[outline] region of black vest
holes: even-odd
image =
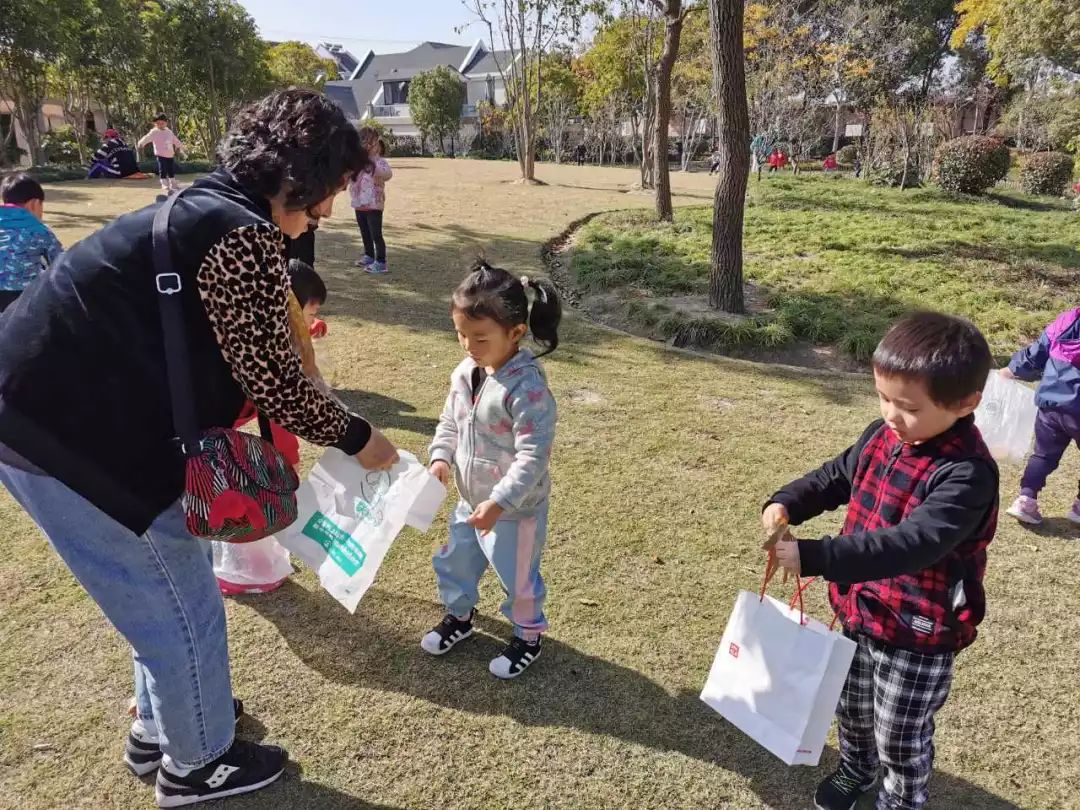
[[[184,487],[184,463],[173,430],[151,250],[151,226],[157,204],[121,217],[72,247],[0,317],[0,442],[67,486],[137,534],[143,533],[159,514],[178,499]],[[231,427],[246,399],[220,352],[196,288],[196,273],[207,251],[227,233],[241,226],[271,222],[268,202],[248,196],[228,172],[220,170],[194,184],[175,205],[169,224],[175,271],[182,276],[182,295],[200,428]]]

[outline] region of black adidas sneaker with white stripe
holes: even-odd
[[[128,768],[136,775],[141,777],[151,773],[159,767],[163,755],[157,739],[142,734],[137,731],[139,724],[135,723],[125,745],[124,761]],[[237,723],[244,712],[243,701],[234,697],[233,702],[235,719]]]
[[[460,620],[451,613],[447,613],[439,624],[430,631],[422,638],[420,646],[426,652],[433,655],[443,655],[450,651],[456,644],[472,635],[474,631],[473,621],[476,611],[472,611],[467,620]]]
[[[227,752],[211,763],[183,774],[175,772],[168,762],[163,762],[158,771],[155,789],[157,806],[163,808],[180,807],[257,791],[277,780],[283,773],[289,755],[281,747],[261,745],[237,739]]]
[[[541,655],[541,639],[537,638],[534,642],[530,643],[515,636],[501,654],[490,662],[489,669],[492,674],[501,679],[513,679],[525,671]]]

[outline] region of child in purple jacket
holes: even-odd
[[[1072,441],[1080,442],[1080,307],[1063,313],[1047,327],[1036,341],[1013,356],[1008,366],[1000,371],[1003,377],[1028,381],[1042,380],[1034,396],[1039,410],[1035,427],[1035,448],[1022,477],[1020,494],[1006,512],[1025,524],[1040,524],[1043,520],[1037,499],[1050,474],[1057,469],[1065,450]],[[1074,523],[1080,523],[1080,494],[1066,517]]]

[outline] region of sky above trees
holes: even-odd
[[[404,50],[422,41],[436,41],[466,44],[487,33],[475,25],[457,34],[454,28],[473,23],[474,19],[458,0],[395,0],[391,2],[357,2],[353,0],[305,0],[301,3],[290,0],[240,0],[255,20],[264,38],[273,40],[298,39],[315,44],[321,41],[339,42],[355,52],[370,49],[380,52]]]

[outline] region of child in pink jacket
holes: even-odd
[[[365,268],[366,272],[373,275],[381,275],[389,272],[386,261],[386,249],[383,234],[383,212],[385,205],[385,184],[394,174],[385,157],[386,145],[373,130],[367,138],[362,130],[361,135],[369,154],[370,161],[367,167],[361,171],[350,185],[351,200],[364,245],[364,256],[356,262],[357,266]]]
[[[175,176],[175,159],[177,152],[184,150],[184,146],[169,127],[167,117],[163,114],[158,114],[154,120],[154,127],[144,136],[139,140],[137,145],[140,149],[148,144],[152,144],[157,161],[159,177],[162,190],[168,194],[172,194],[179,190]]]

